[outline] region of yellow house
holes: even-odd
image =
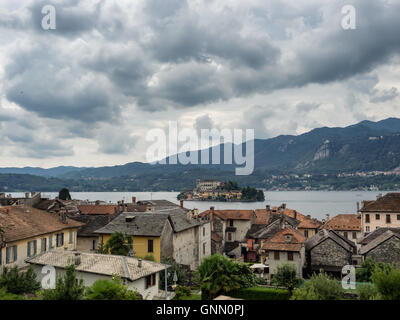
[[[77,229],[83,224],[68,218],[63,214],[56,214],[26,206],[8,206],[6,207],[0,207],[0,267],[6,266],[10,267],[15,265],[21,267],[25,266],[25,259],[46,251],[60,249],[64,250],[66,249],[71,250],[76,249],[77,241]]]
[[[133,250],[132,254],[137,257],[144,258],[149,256],[153,256],[156,262],[160,262],[163,257],[173,258],[178,263],[190,266],[191,270],[197,268],[203,258],[211,254],[210,221],[203,221],[197,217],[199,216],[191,211],[172,204],[171,206],[163,209],[157,209],[153,212],[124,212],[122,213],[105,226],[95,231],[99,236],[99,241],[105,244],[113,234],[118,232],[128,235],[132,237]]]

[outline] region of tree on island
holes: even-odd
[[[72,199],[68,189],[66,188],[64,188],[59,191],[59,196],[58,196],[60,200],[70,200]]]

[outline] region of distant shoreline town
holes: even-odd
[[[232,202],[247,202],[264,201],[265,199],[264,192],[248,186],[241,188],[236,181],[232,181],[224,182],[216,180],[204,180],[196,179],[196,188],[189,191],[182,191],[177,197],[178,200],[196,201],[209,201]]]

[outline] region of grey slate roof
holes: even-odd
[[[165,269],[164,265],[152,261],[142,260],[142,266],[139,267],[137,258],[113,255],[100,254],[80,252],[81,262],[76,268],[77,271],[105,275],[110,276],[117,275],[128,280],[133,281]],[[54,250],[45,252],[31,258],[25,260],[27,263],[39,265],[49,265],[60,268],[65,268],[74,263],[74,256],[77,251]]]
[[[112,234],[116,232],[121,232],[133,236],[152,236],[157,237],[161,236],[161,234],[168,219],[168,214],[140,213],[128,213],[124,212],[117,217],[109,223],[103,227],[93,231],[98,234]],[[127,222],[126,219],[128,217],[132,217],[133,219],[131,222]]]
[[[111,216],[105,215],[68,215],[68,217],[74,220],[84,223],[85,225],[79,228],[77,232],[77,235],[81,237],[90,237],[97,236],[99,235],[94,232],[97,230],[107,225],[110,221]]]
[[[337,243],[346,250],[354,252],[356,248],[355,244],[351,241],[346,239],[339,234],[333,230],[322,229],[319,231],[312,237],[305,242],[305,248],[306,250],[310,250],[322,242],[329,238],[336,242]]]
[[[362,247],[360,250],[360,254],[364,254],[368,252],[387,240],[388,240],[393,237],[398,237],[396,238],[400,239],[400,234],[398,233],[394,233],[394,232],[390,230],[386,230],[385,232],[376,237],[371,241],[367,244],[363,246]]]
[[[395,234],[396,234],[400,235],[400,228],[394,228],[383,227],[379,228],[370,233],[358,241],[359,244],[366,245],[381,235],[390,230],[391,231]]]
[[[281,225],[283,222],[286,226],[290,226],[294,228],[301,222],[297,220],[292,218],[291,218],[286,215],[282,214],[278,214],[269,220],[269,225],[252,225],[252,226],[246,235],[247,238],[262,239],[268,239],[283,229]]]

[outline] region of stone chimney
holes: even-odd
[[[270,209],[270,205],[266,205],[266,211],[270,211],[271,207]]]
[[[180,208],[183,208],[183,205],[184,201],[182,200],[180,200]]]
[[[79,252],[75,252],[74,255],[74,262],[75,266],[79,266],[81,263],[81,254]]]
[[[214,231],[214,206],[210,207],[210,223],[211,231]]]
[[[133,196],[132,199],[132,204],[136,204],[136,197]]]

